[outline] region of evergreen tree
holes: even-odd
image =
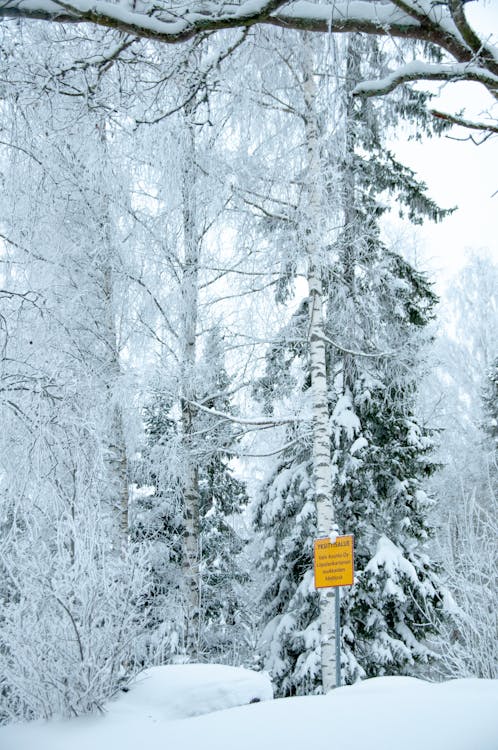
[[[236,438],[232,424],[211,413],[232,411],[229,396],[230,380],[224,365],[223,341],[216,327],[206,337],[203,356],[197,365],[194,379],[199,397],[190,451],[198,471],[200,543],[200,588],[199,649],[201,658],[216,661],[227,661],[240,655],[244,614],[243,585],[248,578],[239,559],[245,543],[234,527],[234,522],[247,502],[244,484],[234,476],[230,466]],[[158,389],[145,411],[145,447],[137,467],[137,484],[134,500],[133,528],[136,539],[151,546],[152,586],[145,604],[150,608],[148,646],[156,648],[161,642],[162,658],[167,661],[185,649],[182,613],[185,603],[182,563],[183,506],[182,493],[182,450],[179,421],[175,414],[173,399]]]
[[[400,369],[400,360],[393,355],[369,360],[367,368],[356,360],[356,375],[350,391],[344,387],[343,362],[330,355],[330,371],[335,373],[329,388],[329,409],[331,413],[334,493],[340,530],[355,535],[356,583],[342,601],[342,645],[344,678],[350,681],[358,677],[411,671],[415,662],[426,660],[430,655],[423,642],[431,630],[427,623],[436,619],[423,617],[422,611],[432,615],[439,604],[437,572],[428,557],[427,544],[431,536],[428,515],[431,501],[423,490],[423,481],[435,469],[430,457],[432,435],[419,424],[414,413],[417,375],[413,368]],[[320,662],[318,609],[312,574],[313,539],[317,536],[309,436],[301,425],[287,429],[286,442],[289,446],[262,487],[254,511],[255,527],[264,533],[262,563],[269,575],[263,598],[265,664],[283,695],[317,691],[320,681]],[[407,294],[405,306],[400,306],[400,317],[390,321],[393,340],[404,338],[413,360],[420,351],[412,328],[425,327],[434,298],[427,283],[400,258],[388,253],[392,266],[385,271],[383,286],[394,291],[403,271]],[[267,396],[275,364],[283,384],[282,363],[301,356],[302,369],[310,367],[301,347],[285,346],[286,329],[282,342],[273,344],[260,393]],[[303,377],[301,397],[305,400],[310,379]],[[376,313],[385,321],[386,310]]]
[[[133,466],[134,482],[130,508],[130,533],[134,542],[147,549],[150,568],[149,577],[149,586],[142,603],[147,616],[147,625],[140,651],[141,657],[145,664],[150,658],[166,662],[182,647],[182,622],[181,567],[182,554],[181,539],[183,528],[183,512],[181,502],[181,484],[175,454],[177,439],[177,424],[170,415],[172,411],[172,399],[157,386],[154,394],[144,410],[145,440],[143,450]]]
[[[404,361],[405,371],[398,372],[400,362],[391,356],[377,360],[375,368],[357,366],[356,376],[350,391],[344,388],[340,371],[336,380],[341,385],[331,397],[334,407],[332,413],[335,468],[334,487],[341,529],[355,534],[357,582],[343,599],[343,644],[346,679],[412,671],[415,663],[428,660],[430,654],[424,643],[437,617],[434,612],[439,606],[440,585],[437,570],[429,556],[428,543],[431,537],[429,512],[432,502],[424,490],[424,482],[436,468],[430,456],[433,443],[431,434],[418,420],[415,411],[417,372],[412,363]],[[397,271],[384,280],[394,290],[401,277],[407,284],[407,302],[420,320],[416,323],[407,315],[389,320],[395,339],[405,337],[405,346],[412,347],[411,356],[421,352],[412,328],[427,324],[427,302],[433,302],[433,294],[420,277],[398,258]],[[405,273],[399,276],[400,266]]]
[[[209,660],[226,661],[238,655],[242,638],[241,628],[244,618],[246,606],[244,602],[243,587],[248,577],[239,559],[245,543],[233,526],[235,518],[241,513],[247,503],[246,491],[242,482],[234,476],[230,464],[233,455],[236,438],[233,424],[225,420],[220,420],[208,413],[200,410],[196,422],[196,428],[199,438],[199,472],[201,560],[201,641],[205,657]],[[233,413],[229,392],[231,381],[224,364],[223,341],[219,330],[216,326],[206,337],[203,356],[198,369],[198,379],[201,393],[200,404],[205,408],[216,412]]]

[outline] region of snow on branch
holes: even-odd
[[[384,95],[391,92],[401,84],[422,80],[433,81],[446,81],[450,82],[463,81],[474,81],[484,84],[498,98],[498,76],[479,66],[467,63],[433,64],[424,63],[420,61],[414,61],[397,69],[383,79],[365,81],[358,84],[353,91],[353,95],[366,97]]]
[[[275,418],[262,417],[250,418],[240,418],[228,413],[209,408],[197,402],[189,401],[192,406],[212,416],[242,425],[260,427],[268,427],[279,426],[287,424],[293,424],[297,422],[309,421],[309,420],[294,416]]]
[[[256,453],[252,453],[244,452],[243,455],[244,458],[266,458],[281,454],[288,450],[295,445],[300,444],[303,438],[293,440],[274,450],[267,452]],[[221,448],[217,451],[224,454],[233,455],[237,457],[241,455],[240,451],[231,450],[226,448]]]
[[[106,0],[8,0],[0,8],[0,17],[25,18],[70,23],[89,22],[94,24],[116,29],[135,36],[172,43],[185,41],[194,37],[203,32],[247,26],[262,22],[272,13],[285,4],[285,0],[248,0],[239,4],[229,3],[221,5],[217,2],[192,3],[189,8],[177,3],[162,7],[151,3],[145,5],[145,11],[132,10],[128,3],[114,3]]]
[[[429,110],[433,116],[439,119],[444,120],[454,125],[457,125],[469,129],[487,132],[489,134],[498,134],[498,125],[490,123],[480,122],[473,121],[458,115],[454,115],[434,109]]]
[[[0,6],[0,17],[27,18],[68,23],[88,22],[116,29],[139,37],[152,38],[169,43],[185,41],[203,32],[265,23],[287,28],[323,32],[361,32],[373,34],[389,34],[404,38],[426,39],[433,31],[434,22],[429,20],[431,13],[429,8],[426,25],[422,21],[420,11],[404,2],[379,0],[332,0],[326,4],[320,5],[302,0],[287,2],[283,0],[247,0],[239,3],[195,2],[187,4],[176,2],[166,5],[147,2],[141,5],[142,10],[133,10],[127,2],[115,3],[104,0],[7,0]],[[453,37],[442,33],[441,41],[446,48],[453,47]],[[449,21],[454,26],[450,16],[446,14]]]
[[[489,61],[496,63],[498,57],[495,50],[489,45],[485,44],[471,27],[465,15],[464,0],[449,0],[448,6],[452,19],[462,38],[466,44],[473,52],[476,57],[483,57]]]
[[[350,354],[354,356],[370,358],[382,358],[394,356],[398,352],[394,351],[363,352],[363,351],[353,350],[346,348],[342,345],[328,337],[324,335],[317,337],[326,343],[328,343],[333,346],[337,350],[347,354]]]

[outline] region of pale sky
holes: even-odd
[[[458,206],[458,210],[438,225],[427,223],[416,233],[421,255],[425,255],[432,270],[440,272],[444,276],[463,264],[469,250],[476,251],[484,249],[496,254],[498,263],[498,137],[492,137],[477,147],[470,141],[457,141],[444,137],[421,143],[407,142],[398,144],[396,149],[405,164],[415,170],[420,178],[428,184],[430,194],[442,208]],[[466,137],[467,133],[455,128],[455,136]]]
[[[428,184],[431,196],[443,207],[459,206],[458,211],[438,225],[426,224],[417,234],[416,243],[419,248],[419,263],[425,254],[429,270],[437,274],[439,282],[443,283],[464,262],[469,251],[487,250],[498,261],[498,134],[478,146],[470,141],[457,141],[446,136],[421,143],[403,141],[396,144],[396,150],[402,162],[416,171],[419,177]],[[431,105],[441,110],[456,113],[465,108],[465,116],[482,120],[490,113],[498,122],[498,105],[481,85],[475,83],[431,85],[433,92],[441,92],[437,99]],[[498,0],[482,0],[479,4],[474,2],[466,4],[466,12],[482,35],[498,43]],[[467,138],[471,132],[455,127],[450,134],[453,138]],[[471,131],[476,140],[483,139],[478,131]]]

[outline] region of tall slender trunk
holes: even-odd
[[[113,301],[113,272],[109,261],[103,269],[103,276],[104,336],[107,350],[106,355],[106,386],[111,394],[110,404],[108,450],[108,462],[111,478],[111,490],[116,511],[119,542],[119,546],[123,549],[127,547],[129,524],[129,489],[128,462],[121,399],[111,392],[119,382],[122,374],[118,345],[118,339]]]
[[[305,41],[303,60],[304,77],[303,88],[305,107],[305,132],[307,155],[306,200],[303,221],[305,249],[308,261],[308,290],[310,301],[310,323],[309,327],[311,375],[313,441],[313,468],[318,532],[319,536],[327,536],[336,531],[335,517],[332,498],[331,460],[326,353],[324,337],[323,294],[323,249],[320,234],[320,225],[324,212],[324,196],[320,152],[320,133],[315,104],[316,96],[316,85],[313,73],[313,59],[309,45]],[[335,648],[336,626],[333,588],[320,591],[321,664],[322,670],[322,683],[324,694],[335,686]]]
[[[197,461],[194,451],[194,435],[196,411],[192,403],[195,399],[196,337],[197,330],[199,247],[196,188],[195,141],[194,126],[191,121],[193,104],[185,108],[185,123],[183,165],[183,218],[184,252],[181,295],[182,299],[182,373],[181,414],[184,468],[183,479],[184,532],[183,545],[183,569],[186,588],[186,646],[188,655],[196,657],[199,651],[200,583],[199,558],[199,539],[200,533],[198,471]]]
[[[112,234],[111,220],[108,203],[104,197],[101,207],[100,225],[102,246],[100,250],[99,266],[100,276],[98,286],[100,290],[103,316],[99,323],[102,328],[102,337],[105,343],[104,370],[105,385],[110,397],[108,404],[110,411],[108,417],[108,465],[110,476],[110,493],[115,515],[118,541],[117,548],[124,550],[128,545],[129,522],[129,482],[128,461],[121,398],[114,392],[121,379],[122,374],[114,302],[114,242]],[[109,182],[107,144],[104,117],[98,124],[102,158],[100,179],[103,189]]]
[[[348,35],[345,48],[346,78],[343,86],[344,106],[344,152],[342,160],[341,189],[342,210],[344,219],[344,229],[340,257],[342,269],[342,276],[345,286],[345,302],[347,309],[347,317],[351,326],[350,335],[353,342],[356,340],[357,326],[355,310],[356,306],[356,284],[355,267],[358,260],[358,215],[355,197],[355,184],[356,180],[354,158],[356,145],[355,104],[352,94],[355,85],[360,79],[360,56],[361,52],[355,35]],[[354,356],[348,353],[343,353],[343,391],[353,393],[356,379],[356,361]]]

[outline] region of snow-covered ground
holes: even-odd
[[[11,725],[0,728],[0,750],[199,750],[315,750],[329,748],[336,750],[498,750],[498,681],[472,679],[433,684],[410,678],[396,677],[372,679],[351,687],[340,688],[325,696],[271,700],[271,688],[267,676],[246,670],[215,665],[183,665],[157,668],[143,673],[130,691],[108,705],[106,715],[26,725]],[[257,698],[260,702],[243,705]]]
[[[131,715],[148,717],[151,721],[182,719],[251,703],[251,701],[262,701],[274,698],[270,678],[264,673],[222,665],[200,664],[182,664],[152,668],[141,673],[130,691],[121,695],[118,699],[109,704],[107,708],[108,715],[120,718]]]

